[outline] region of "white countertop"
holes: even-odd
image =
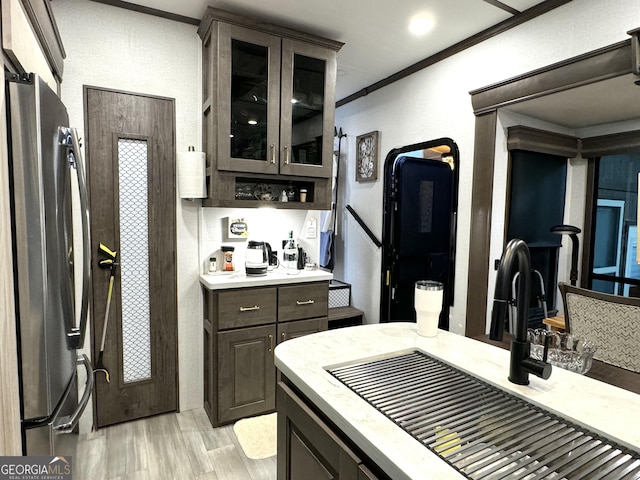
[[[321,270],[293,270],[280,267],[262,276],[247,276],[244,270],[229,272],[219,272],[200,275],[200,282],[207,288],[213,290],[237,288],[277,285],[331,280],[333,277],[332,273]]]
[[[452,333],[440,330],[436,339],[417,336],[415,323],[386,323],[331,330],[290,340],[277,346],[275,350],[276,366],[339,428],[347,435],[381,468],[393,479],[461,479],[465,478],[446,463],[329,374],[324,368],[403,351],[420,350],[451,364],[492,384],[611,439],[636,450],[640,450],[640,395],[555,367],[549,380],[543,380],[530,374],[530,386],[519,386],[508,381],[509,351]]]

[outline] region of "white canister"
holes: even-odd
[[[417,333],[422,336],[431,337],[435,337],[437,334],[439,319],[443,304],[443,291],[444,287],[442,283],[436,281],[426,280],[420,280],[415,283],[415,296],[414,305],[416,312]]]

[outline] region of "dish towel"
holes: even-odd
[[[321,213],[321,222],[322,224],[320,234],[320,256],[319,263],[322,268],[333,270],[334,264],[334,249],[333,240],[335,233],[334,231],[336,210],[335,201],[337,194],[337,183],[335,175],[337,171],[337,157],[334,153],[333,160],[333,169],[334,175],[332,179],[332,202],[330,211]]]
[[[334,265],[333,258],[334,254],[333,239],[334,233],[333,229],[335,214],[335,204],[332,204],[331,210],[327,212],[322,212],[322,225],[320,235],[320,258],[319,262],[321,267],[332,270]]]
[[[321,267],[333,270],[333,231],[322,231],[320,234],[320,258],[319,262]]]

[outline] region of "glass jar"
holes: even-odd
[[[223,271],[234,271],[233,257],[233,253],[235,248],[230,246],[222,246],[221,249],[223,253]]]

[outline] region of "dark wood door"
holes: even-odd
[[[361,460],[343,441],[333,429],[327,424],[286,384],[279,382],[277,396],[278,411],[277,446],[277,480],[297,480],[302,478],[312,480],[355,480],[360,478],[358,470]]]
[[[176,410],[177,406],[177,323],[175,185],[175,100],[85,86],[86,149],[91,215],[91,238],[94,255],[93,269],[92,351],[95,365],[99,355],[107,302],[110,270],[99,268],[98,250],[101,243],[117,252],[113,294],[109,311],[104,352],[104,366],[110,374],[110,383],[106,382],[104,373],[97,373],[94,401],[97,427]]]
[[[218,332],[218,417],[221,424],[240,418],[267,412],[275,408],[275,366],[273,357],[276,329],[275,325],[262,326]]]

